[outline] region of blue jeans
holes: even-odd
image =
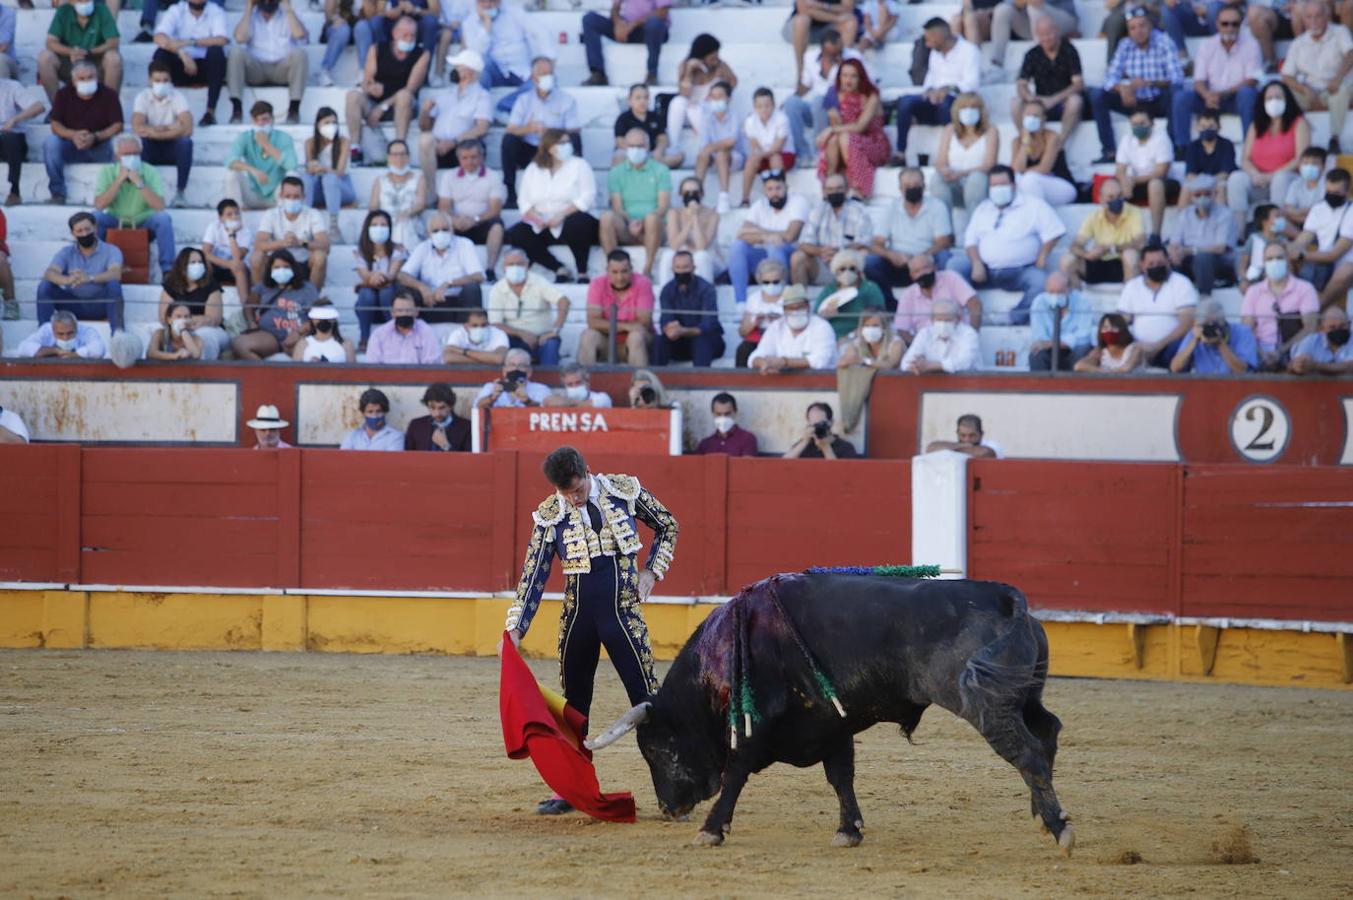
[[[352,42],[354,30],[345,20],[328,24],[326,39],[326,48],[322,63],[322,70],[331,74],[345,48]],[[365,62],[364,58],[359,60],[359,69]]]
[[[366,343],[373,325],[382,324],[389,320],[389,312],[397,287],[396,285],[389,285],[380,289],[361,287],[357,289],[355,314],[359,324],[361,343]]]
[[[774,259],[782,264],[788,273],[790,258],[797,245],[785,243],[767,249],[749,244],[741,240],[734,240],[730,248],[728,266],[729,275],[734,290],[736,303],[741,304],[746,302],[749,278],[761,261],[767,258]]]
[[[53,312],[58,310],[70,312],[82,321],[107,320],[113,331],[121,330],[123,326],[123,295],[121,283],[116,281],[101,285],[104,296],[90,299],[81,298],[67,289],[44,279],[38,285],[36,295],[37,318],[40,324],[50,321]]]
[[[1205,108],[1203,100],[1191,86],[1177,89],[1172,98],[1171,124],[1173,133],[1173,139],[1178,147],[1187,145],[1191,138],[1193,116]],[[1243,85],[1233,94],[1223,99],[1220,108],[1221,113],[1238,113],[1242,124],[1242,134],[1247,132],[1253,117],[1254,108],[1259,94],[1258,88]]]
[[[331,172],[320,175],[314,175],[307,173],[300,175],[305,185],[306,204],[314,208],[326,207],[330,217],[337,216],[343,205],[356,203],[356,194],[350,175],[338,175]]]
[[[43,155],[49,183],[49,192],[53,195],[66,196],[66,185],[63,166],[70,163],[110,162],[113,158],[112,141],[97,142],[87,150],[79,150],[72,141],[60,138],[53,134],[47,137],[43,146]]]
[[[602,37],[614,39],[614,25],[611,17],[589,11],[582,20],[582,41],[585,47],[588,68],[595,72],[606,72],[602,46]],[[642,26],[631,31],[626,43],[645,43],[647,50],[647,73],[656,75],[662,45],[667,41],[669,32],[666,20],[652,16],[644,22]]]
[[[390,40],[391,21],[381,14],[371,18],[358,21],[353,29],[353,38],[357,50],[359,72],[365,64],[369,50],[373,45]],[[421,14],[418,18],[418,40],[421,47],[432,53],[436,52],[440,24],[437,16]],[[328,67],[327,54],[324,66]]]
[[[484,70],[481,74],[480,81],[481,86],[487,90],[498,87],[514,87],[518,89],[503,97],[496,105],[497,111],[504,114],[509,113],[518,96],[533,88],[533,81],[524,81],[518,76],[509,72],[505,72],[494,60],[486,58]]]
[[[509,348],[514,349],[521,349],[531,353],[535,364],[546,366],[557,366],[560,360],[561,340],[558,336],[537,343],[535,350],[528,346],[525,342],[515,335],[509,335]]]
[[[829,122],[825,108],[821,100],[810,103],[801,96],[791,95],[783,101],[782,108],[789,122],[791,149],[801,159],[807,160],[816,157],[816,147],[815,140],[817,133],[826,128]]]
[[[1139,102],[1133,107],[1125,107],[1119,94],[1116,90],[1093,88],[1090,91],[1090,100],[1103,156],[1110,157],[1114,155],[1117,145],[1113,132],[1111,117],[1111,112],[1118,112],[1129,116],[1137,109],[1145,110],[1152,118],[1169,117],[1172,108],[1171,99],[1172,89],[1160,89],[1160,93],[1153,99]],[[1188,142],[1174,133],[1174,121],[1170,119],[1169,129],[1173,144],[1177,146]]]
[[[155,213],[137,227],[149,231],[156,245],[161,272],[167,274],[173,267],[176,254],[172,219],[166,210]],[[119,228],[119,219],[100,211],[95,211],[96,228],[100,240],[104,239],[108,228]]]
[[[148,30],[153,30],[160,6],[160,0],[143,0],[142,10],[140,22],[141,26]],[[219,6],[224,8],[224,0],[210,0]]]
[[[928,125],[942,125],[951,123],[950,111],[955,95],[949,95],[939,104],[932,103],[922,94],[909,94],[899,98],[897,102],[897,148],[899,153],[905,153],[909,129],[913,123]]]
[[[1005,290],[1023,292],[1023,297],[1009,315],[1010,324],[1018,326],[1027,325],[1030,319],[1029,307],[1036,296],[1043,291],[1048,272],[1031,264],[1023,267],[999,268],[987,268],[987,280],[978,283],[972,276],[972,264],[966,253],[955,252],[946,265],[946,269],[960,274],[976,288],[997,288]]]
[[[1206,20],[1200,21],[1193,11],[1191,3],[1181,2],[1172,7],[1161,4],[1162,26],[1178,50],[1186,50],[1186,37],[1208,36],[1216,33],[1215,16],[1210,16],[1212,23]]]
[[[142,144],[142,157],[145,162],[155,165],[176,165],[176,188],[181,193],[186,190],[189,181],[194,155],[194,145],[191,137],[182,137],[174,139],[166,140],[143,139]]]
[[[1211,296],[1219,280],[1229,284],[1235,281],[1235,254],[1228,252],[1224,254],[1196,253],[1186,256],[1176,270],[1187,276],[1191,276],[1198,293],[1204,296]]]
[[[713,361],[722,357],[725,349],[725,344],[721,333],[705,333],[692,337],[684,337],[673,341],[660,332],[655,336],[653,361],[655,365],[664,366],[675,360],[681,361],[690,360],[697,368],[709,368]]]

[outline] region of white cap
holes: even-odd
[[[474,49],[467,48],[447,57],[448,64],[454,67],[461,66],[470,68],[477,72],[483,72],[485,68],[485,62],[483,56]]]
[[[308,317],[313,320],[328,320],[335,321],[339,319],[339,314],[337,308],[331,305],[326,305],[322,306],[315,306],[310,309],[308,313]]]
[[[289,422],[281,419],[278,408],[274,405],[265,405],[258,407],[255,418],[247,422],[248,427],[259,429],[280,429],[288,426]]]

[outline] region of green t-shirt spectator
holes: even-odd
[[[267,182],[259,183],[250,172],[243,174],[252,184],[255,191],[265,198],[272,199],[283,178],[298,166],[292,138],[284,132],[274,129],[270,137],[272,144],[283,153],[281,161],[277,161],[262,151],[254,136],[252,127],[236,137],[224,161],[227,167],[239,160],[268,174]]]
[[[649,158],[642,167],[636,168],[627,161],[612,168],[608,176],[608,193],[620,195],[622,207],[629,219],[641,219],[658,208],[659,193],[671,191],[671,174],[668,166]]]
[[[865,279],[860,284],[856,296],[848,301],[838,305],[836,315],[828,319],[838,338],[845,338],[858,327],[859,316],[868,309],[885,309],[885,300],[881,289],[875,282]],[[826,300],[841,289],[834,282],[823,288],[814,305],[814,311],[820,313]]]
[[[129,180],[121,185],[113,202],[103,212],[117,219],[119,223],[126,222],[138,228],[157,211],[148,205],[141,191]],[[139,171],[140,176],[147,187],[162,198],[165,196],[164,186],[159,174],[153,165],[143,164]],[[121,168],[120,163],[114,162],[105,166],[100,170],[94,194],[101,194],[111,186],[118,176]]]
[[[113,38],[119,38],[119,33],[115,19],[105,4],[97,4],[84,27],[80,26],[75,8],[68,3],[58,7],[54,15],[48,33],[56,38],[62,45],[90,50]]]

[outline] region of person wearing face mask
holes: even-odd
[[[979,338],[976,330],[962,321],[960,307],[952,301],[942,300],[933,304],[931,322],[918,332],[902,359],[900,366],[903,371],[915,374],[952,374],[972,371],[977,368],[980,358]]]
[[[1171,264],[1177,271],[1192,275],[1193,282],[1202,299],[1209,298],[1219,280],[1233,284],[1236,279],[1234,247],[1237,241],[1236,221],[1230,210],[1218,201],[1216,181],[1209,175],[1194,175],[1187,180],[1189,207],[1176,217],[1166,244]]]
[[[55,93],[49,118],[51,133],[43,143],[43,155],[52,205],[64,205],[66,201],[65,166],[70,163],[105,163],[113,158],[112,138],[123,131],[123,110],[117,91],[98,82],[98,68],[86,57],[72,66],[71,82]],[[58,9],[58,14],[73,7],[67,4]]]
[[[501,373],[502,377],[486,383],[481,388],[475,399],[475,407],[481,409],[510,407],[515,408],[542,406],[551,393],[549,388],[531,379],[533,371],[529,353],[519,349],[509,349],[504,357]]]
[[[422,100],[419,120],[418,161],[429,196],[436,192],[439,169],[454,169],[459,161],[456,151],[460,141],[483,140],[493,120],[493,108],[489,93],[480,83],[480,75],[486,66],[483,57],[474,50],[464,49],[445,60],[453,69],[454,83]]]
[[[386,161],[386,148],[381,123],[393,117],[396,139],[406,142],[409,126],[418,110],[417,95],[428,77],[430,52],[417,44],[418,24],[412,16],[401,14],[391,30],[390,38],[366,49],[360,86],[346,94],[346,120],[352,146],[353,164],[361,165],[367,160],[380,165]]]
[[[838,339],[844,339],[857,329],[860,314],[868,309],[884,309],[884,296],[879,286],[863,277],[863,254],[850,250],[843,250],[836,253],[831,260],[832,281],[822,288],[815,303],[815,312],[830,323]]]
[[[739,228],[729,251],[729,274],[737,304],[746,302],[749,274],[762,259],[773,258],[789,269],[791,259],[810,213],[807,201],[800,195],[790,195],[784,173],[767,172],[762,178],[764,196],[752,206]]]
[[[599,222],[589,211],[596,197],[595,178],[591,166],[575,155],[574,145],[563,131],[551,129],[543,136],[540,148],[521,180],[521,219],[504,234],[506,243],[524,250],[531,262],[553,272],[558,284],[571,280],[568,268],[551,253],[550,245],[560,243],[567,245],[574,259],[577,282],[587,282],[587,258],[591,248],[599,242]]]
[[[1227,323],[1223,306],[1217,301],[1209,299],[1199,303],[1197,320],[1170,363],[1170,371],[1175,374],[1188,373],[1203,375],[1222,375],[1239,374],[1259,369],[1258,347],[1253,331],[1243,323]]]
[[[700,182],[689,176],[681,181],[676,198],[666,214],[665,229],[666,247],[660,251],[657,272],[657,281],[664,284],[671,279],[672,263],[676,253],[683,250],[690,252],[695,262],[696,273],[707,281],[714,282],[717,272],[723,269],[724,265],[717,240],[721,215],[703,203],[704,195]]]
[[[289,449],[293,446],[282,440],[281,433],[290,423],[280,417],[279,409],[273,405],[265,404],[259,406],[253,419],[246,422],[247,427],[253,429],[256,440],[255,450]]]
[[[1264,262],[1267,245],[1275,243],[1282,244],[1284,257],[1288,255],[1287,239],[1300,233],[1298,229],[1290,228],[1281,212],[1273,204],[1262,204],[1255,208],[1252,230],[1242,244],[1237,268],[1240,273],[1239,287],[1243,295],[1254,284],[1264,278]],[[1293,264],[1292,268],[1295,274],[1297,266]]]
[[[764,375],[773,375],[795,370],[833,368],[837,357],[836,335],[829,322],[811,312],[808,297],[800,285],[790,285],[783,289],[781,303],[782,315],[768,324],[757,346],[748,358],[749,366]]]
[[[390,410],[389,398],[381,391],[376,389],[366,389],[359,398],[358,408],[361,415],[361,424],[345,437],[339,447],[340,450],[389,452],[404,451],[405,435],[386,421]]]
[[[122,80],[122,58],[119,51],[119,33],[115,15],[107,5],[89,0],[78,0],[57,6],[48,29],[47,44],[37,57],[38,80],[46,92],[49,102],[55,103],[60,83],[73,81],[76,63],[86,62],[95,69],[95,75],[115,95],[120,91]]]
[[[419,318],[419,307],[416,292],[401,286],[396,292],[389,309],[390,320],[372,330],[367,345],[365,361],[374,364],[407,365],[432,365],[441,363],[443,350],[440,338],[430,325]]]
[[[360,335],[359,351],[365,351],[373,325],[387,321],[397,288],[399,272],[408,258],[408,252],[403,245],[394,240],[390,214],[381,209],[373,209],[366,217],[358,244],[354,249],[354,269],[358,278],[355,309]]]
[[[827,274],[831,260],[843,250],[866,251],[873,237],[873,226],[868,207],[860,201],[850,197],[847,191],[847,180],[845,174],[837,173],[826,177],[823,186],[823,198],[814,209],[800,236],[799,243],[790,258],[791,280],[798,284],[819,284],[819,276]]]
[[[677,361],[691,360],[697,368],[705,368],[724,355],[725,347],[718,311],[717,293],[713,284],[696,275],[693,257],[689,252],[682,251],[677,253],[673,262],[673,278],[660,290],[659,305],[662,310],[654,343],[654,364],[662,366]]]
[[[738,425],[738,408],[736,398],[731,393],[721,392],[712,397],[710,410],[713,420],[714,432],[700,441],[695,451],[696,455],[722,454],[732,457],[754,457],[758,455],[758,444],[756,436]]]
[[[1017,96],[1011,100],[1011,120],[1018,120],[1026,103],[1035,99],[1043,103],[1048,120],[1058,120],[1061,125],[1060,135],[1066,140],[1073,134],[1088,104],[1080,56],[1072,41],[1067,37],[1075,28],[1074,24],[1064,30],[1048,16],[1040,16],[1032,25],[1035,45],[1028,50],[1022,62],[1016,81]]]
[[[1058,337],[1059,350],[1057,362],[1059,370],[1070,371],[1078,360],[1091,350],[1095,324],[1092,305],[1079,290],[1072,289],[1066,274],[1055,272],[1048,275],[1043,291],[1035,298],[1031,308],[1029,359],[1029,371],[1049,371],[1053,369],[1054,323],[1059,322]]]
[[[200,360],[204,358],[204,345],[190,329],[190,316],[186,305],[175,301],[168,304],[159,325],[151,335],[146,352],[146,359],[162,361],[177,361]]]
[[[1075,202],[1077,190],[1066,161],[1061,138],[1058,133],[1046,127],[1046,111],[1041,102],[1031,101],[1023,106],[1019,133],[1013,140],[1011,152],[1012,166],[1017,175],[1016,186],[1022,193],[1038,197],[1055,206],[1062,206]]]
[[[428,221],[429,238],[414,248],[408,260],[398,274],[398,283],[416,292],[420,299],[422,318],[431,323],[462,322],[465,311],[482,308],[482,285],[486,275],[470,240],[454,235],[447,217],[437,212]]]
[[[293,9],[292,0],[245,0],[244,10],[233,32],[234,45],[227,55],[226,83],[232,109],[230,124],[242,123],[242,97],[244,85],[284,85],[288,87],[289,101],[287,124],[299,124],[301,97],[308,78],[308,58],[303,48],[309,41],[308,31]]]
[[[1248,130],[1258,96],[1257,79],[1264,70],[1259,44],[1243,31],[1244,9],[1239,6],[1226,6],[1216,13],[1216,34],[1203,40],[1195,56],[1192,83],[1177,90],[1172,99],[1173,132],[1176,140],[1183,142],[1189,137],[1192,118],[1206,110],[1224,113],[1235,113],[1240,116],[1242,133]]]
[[[492,0],[474,0],[462,21],[463,46],[480,54],[486,62],[479,81],[486,90],[498,87],[530,88],[537,77],[536,64],[542,57],[552,62],[555,52],[532,27],[525,9],[521,4]],[[518,91],[509,94],[498,106],[501,112],[509,111],[518,96]],[[551,65],[549,87],[554,88],[553,69]]]
[[[28,335],[15,351],[15,356],[23,358],[88,359],[106,359],[107,351],[98,330],[80,323],[74,313],[62,309],[51,313],[51,320]]]
[[[1239,214],[1255,202],[1281,203],[1292,180],[1298,176],[1299,159],[1310,143],[1312,129],[1288,87],[1282,82],[1271,82],[1264,89],[1245,139],[1240,158],[1240,171],[1231,174],[1227,179],[1228,205]]]
[[[469,418],[455,415],[456,395],[451,385],[446,383],[433,383],[426,389],[421,401],[428,411],[428,415],[412,419],[405,432],[404,447],[405,451],[446,452],[472,452],[472,427]]]
[[[951,206],[971,210],[981,203],[988,190],[988,173],[996,163],[999,150],[999,132],[988,119],[982,98],[977,93],[963,93],[953,100],[952,120],[941,132],[930,186],[931,192]]]
[[[280,250],[287,250],[296,264],[298,279],[307,279],[318,289],[322,289],[326,281],[328,252],[330,245],[329,228],[322,213],[304,202],[305,183],[296,176],[288,176],[283,179],[278,192],[280,202],[265,213],[259,223],[251,263],[255,281],[260,280],[267,255]]]
[[[896,289],[908,287],[912,282],[909,259],[918,254],[927,254],[940,269],[947,263],[954,240],[950,209],[937,197],[925,191],[923,174],[920,169],[910,167],[902,170],[899,176],[899,197],[890,203],[886,234],[875,234],[865,268],[866,276],[885,290],[885,300],[891,308]]]
[[[238,202],[230,199],[223,199],[216,206],[217,218],[208,225],[202,238],[201,249],[207,260],[212,278],[220,284],[233,284],[241,296],[248,295],[251,285],[248,261],[253,245],[253,231],[245,225]]]
[[[1306,148],[1300,156],[1296,177],[1291,180],[1282,198],[1281,212],[1286,223],[1294,226],[1289,236],[1294,237],[1301,229],[1311,208],[1325,196],[1324,174],[1328,157],[1324,148],[1312,146]]]
[[[1120,296],[1118,310],[1130,324],[1132,337],[1139,345],[1143,364],[1167,369],[1184,337],[1192,331],[1198,302],[1198,293],[1187,277],[1171,269],[1167,251],[1158,241],[1152,240],[1142,251],[1141,274],[1126,283]]]
[[[510,347],[528,351],[536,363],[549,366],[559,365],[561,340],[560,335],[568,316],[570,301],[549,281],[531,272],[528,258],[521,249],[512,248],[504,255],[504,277],[496,283],[490,292],[487,304],[489,322],[507,334]]]
[[[837,362],[837,369],[868,368],[879,370],[894,370],[898,368],[906,345],[888,325],[888,314],[882,309],[867,309],[861,314],[858,327],[853,337],[843,342],[841,352]]]
[[[680,64],[677,71],[678,93],[669,103],[666,124],[669,146],[675,151],[681,151],[683,130],[689,125],[699,136],[704,117],[703,107],[716,84],[723,83],[729,86],[730,91],[737,86],[738,80],[731,68],[720,56],[721,45],[718,38],[703,32],[693,39],[687,58]]]
[[[318,292],[313,284],[299,276],[299,266],[289,250],[281,249],[273,252],[266,261],[262,278],[242,310],[248,330],[232,339],[232,349],[236,357],[243,360],[261,360],[278,353],[289,353],[301,337],[308,309],[318,300]]]
[[[508,337],[502,330],[489,324],[488,314],[485,310],[475,309],[468,312],[464,323],[456,326],[448,333],[443,351],[443,362],[448,365],[483,365],[500,366],[509,348]]]
[[[344,205],[353,205],[357,200],[351,177],[347,173],[349,143],[339,133],[337,114],[328,106],[318,110],[312,135],[305,141],[305,169],[302,177],[305,193],[305,205],[313,209],[328,208],[328,233],[340,236],[339,212]]]
[[[242,132],[236,137],[225,157],[227,172],[225,195],[249,209],[265,209],[275,206],[282,179],[298,166],[293,140],[285,131],[275,131],[273,109],[270,103],[261,100],[254,103],[250,111],[253,127]]]
[[[183,194],[187,188],[193,162],[193,123],[186,99],[172,84],[169,64],[159,59],[152,61],[149,68],[150,84],[138,94],[134,102],[132,122],[132,132],[143,141],[141,153],[144,162],[156,165],[176,165],[176,192],[170,204],[174,209],[187,206]]]
[[[505,129],[500,155],[504,181],[508,192],[507,209],[517,209],[517,173],[539,159],[539,150],[548,131],[561,131],[563,139],[571,145],[572,157],[582,157],[581,121],[576,100],[569,93],[557,89],[553,60],[539,56],[531,63],[531,80],[512,104]]]
[[[664,219],[670,206],[671,172],[667,167],[650,156],[648,135],[637,127],[626,135],[626,162],[611,168],[608,177],[608,189],[610,208],[601,214],[599,222],[599,236],[602,249],[608,255],[620,245],[642,244],[645,251],[644,275],[651,279],[657,259]]]
[[[1096,345],[1074,365],[1074,372],[1122,375],[1134,373],[1143,365],[1143,357],[1140,344],[1134,342],[1132,333],[1125,317],[1117,313],[1108,313],[1101,317],[1096,330]]]
[[[1180,183],[1167,175],[1174,158],[1169,137],[1156,129],[1149,113],[1139,109],[1130,115],[1130,129],[1120,140],[1115,158],[1115,175],[1122,188],[1124,200],[1137,205],[1146,204],[1151,212],[1150,235],[1160,235],[1167,204],[1173,206],[1179,201]]]
[[[542,405],[554,407],[562,407],[613,408],[613,401],[608,393],[590,390],[590,377],[588,371],[584,366],[574,363],[562,367],[560,371],[561,388],[552,392]]]
[[[160,270],[165,274],[172,267],[175,256],[175,242],[172,218],[166,211],[165,188],[157,169],[142,162],[140,139],[130,134],[123,134],[114,141],[116,159],[99,170],[96,181],[93,205],[98,211],[95,216],[101,241],[109,228],[143,228],[154,241],[158,253]]]
[[[1287,372],[1297,375],[1353,375],[1353,345],[1350,341],[1350,327],[1347,313],[1340,307],[1332,306],[1325,309],[1321,317],[1320,331],[1309,335],[1294,347]]]
[[[170,304],[182,304],[187,311],[186,327],[203,347],[198,357],[207,360],[217,359],[223,350],[230,346],[230,337],[223,327],[223,301],[220,287],[213,278],[204,253],[197,247],[187,247],[180,251],[170,271],[165,275],[159,301],[160,321],[165,322],[170,318]]]
[[[1185,175],[1205,174],[1213,176],[1223,183],[1230,174],[1237,170],[1235,147],[1231,141],[1220,136],[1220,115],[1215,109],[1202,109],[1195,118],[1198,136],[1184,149]]]
[[[1137,275],[1141,249],[1146,243],[1145,221],[1140,209],[1125,202],[1121,182],[1107,179],[1100,187],[1100,206],[1083,221],[1069,251],[1061,260],[1060,269],[1074,280],[1085,283],[1125,283]]]
[[[740,343],[735,352],[735,364],[737,368],[747,368],[750,355],[755,351],[766,329],[782,316],[781,300],[785,289],[787,272],[781,263],[772,259],[765,259],[756,267],[756,288],[750,291],[739,326]]]
[[[1259,355],[1264,368],[1269,371],[1280,370],[1293,346],[1318,329],[1319,300],[1313,285],[1292,274],[1287,247],[1279,240],[1264,246],[1261,262],[1263,272],[1245,292],[1241,308],[1242,323],[1254,331],[1259,344]]]
[[[364,4],[364,9],[376,14],[361,16],[353,27],[353,38],[359,62],[367,60],[371,47],[390,41],[393,33],[401,19],[408,18],[415,24],[415,31],[409,39],[415,41],[418,46],[431,53],[438,47],[441,27],[442,4],[437,0],[374,0],[369,4]],[[461,10],[458,15],[468,12],[460,3]]]
[[[484,162],[484,146],[478,138],[468,138],[461,141],[456,147],[457,167],[442,174],[438,179],[437,200],[438,210],[450,219],[454,233],[486,248],[486,277],[492,282],[505,234],[501,213],[506,197],[506,189],[500,173],[487,167]]]
[[[36,296],[38,322],[48,321],[55,310],[65,310],[88,320],[107,319],[113,332],[122,329],[123,299],[121,280],[123,256],[118,248],[99,239],[94,216],[87,212],[77,212],[68,221],[72,243],[64,245],[53,258],[37,288]]]
[[[1294,93],[1296,101],[1304,111],[1329,110],[1330,141],[1328,148],[1331,155],[1340,155],[1340,141],[1353,90],[1347,79],[1353,71],[1353,36],[1344,24],[1330,24],[1330,6],[1321,0],[1305,0],[1297,5],[1305,28],[1293,41],[1284,58],[1281,69],[1282,83]]]
[[[909,345],[920,330],[930,324],[936,302],[948,301],[955,303],[962,309],[964,320],[975,329],[981,328],[983,308],[981,300],[971,285],[960,274],[947,270],[937,270],[936,262],[929,254],[921,253],[910,257],[908,265],[911,282],[898,297],[893,328]]]
[[[1295,243],[1296,256],[1301,262],[1300,276],[1313,284],[1321,294],[1321,307],[1337,302],[1341,305],[1353,278],[1353,208],[1349,201],[1350,174],[1342,169],[1334,169],[1325,176],[1326,192],[1324,198],[1313,206]]]
[[[292,359],[298,362],[352,363],[356,361],[356,350],[351,341],[342,336],[338,310],[327,300],[322,298],[309,310],[307,333],[296,344],[291,353]]]
[[[980,86],[982,57],[976,45],[952,33],[949,25],[943,18],[935,17],[925,22],[923,36],[924,44],[928,51],[927,69],[920,93],[904,95],[897,100],[897,157],[905,157],[909,131],[913,122],[925,125],[948,125],[954,114],[952,110],[960,94],[976,92]],[[906,164],[895,158],[895,164]]]
[[[1133,4],[1126,14],[1128,37],[1114,47],[1102,88],[1091,89],[1090,98],[1101,147],[1100,163],[1116,162],[1111,112],[1127,114],[1135,120],[1141,113],[1149,123],[1151,119],[1169,117],[1172,93],[1183,84],[1185,76],[1177,48],[1166,34],[1154,26],[1149,8]],[[1166,138],[1166,146],[1173,161],[1173,146]],[[1182,145],[1184,136],[1177,136],[1174,143]]]
[[[367,208],[385,210],[392,218],[392,236],[395,242],[407,247],[416,245],[422,239],[424,231],[422,213],[430,205],[428,197],[433,195],[421,175],[411,167],[408,142],[393,140],[387,145],[387,168],[373,180]]]
[[[151,63],[164,63],[175,87],[207,87],[207,101],[205,111],[198,123],[204,127],[217,124],[214,113],[225,81],[226,67],[226,47],[229,41],[227,19],[223,6],[206,0],[181,0],[169,7],[154,26],[153,42],[157,45]],[[143,16],[150,10],[152,23],[157,0],[144,0]]]
[[[701,146],[697,153],[694,172],[695,178],[703,184],[707,172],[712,163],[718,176],[719,192],[716,210],[722,215],[731,208],[729,193],[732,170],[742,168],[745,161],[739,142],[740,133],[739,122],[731,111],[732,84],[720,81],[711,86],[694,127]],[[748,198],[744,196],[743,206],[750,204]]]
[[[615,149],[611,163],[616,166],[626,159],[626,137],[632,129],[639,128],[648,135],[653,157],[671,168],[679,167],[684,155],[669,146],[663,116],[655,109],[650,108],[651,98],[649,87],[642,83],[635,83],[629,88],[626,107],[617,117],[614,124]]]

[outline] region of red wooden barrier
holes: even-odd
[[[78,578],[80,479],[80,450],[78,446],[51,446],[35,447],[8,445],[0,448],[0,580],[47,582],[62,582]]]

